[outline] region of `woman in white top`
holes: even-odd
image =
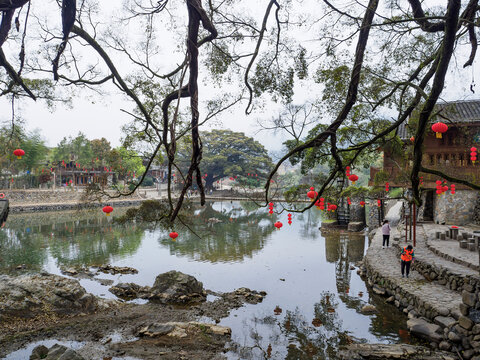
[[[385,246],[389,247],[390,230],[391,232],[390,224],[389,226],[388,220],[385,219],[383,222],[382,228],[383,240],[383,246],[381,247],[385,248]]]

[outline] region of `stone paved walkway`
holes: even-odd
[[[423,224],[422,227],[424,231],[427,238],[427,242],[429,246],[441,253],[448,255],[454,258],[462,261],[470,265],[475,268],[479,266],[479,257],[478,252],[474,251],[470,251],[467,249],[460,248],[458,240],[440,240],[435,238],[435,232],[448,230],[449,226],[433,224]],[[475,227],[461,227],[466,231],[473,233],[474,230],[479,230]],[[476,273],[478,274],[478,270]]]
[[[452,257],[462,259],[469,262],[474,262],[473,255],[476,257],[476,262],[478,266],[478,253],[469,251],[459,247],[459,243],[455,241],[439,240],[435,239],[435,228],[438,232],[438,225],[435,227],[429,224],[429,225],[418,226],[417,231],[417,239],[415,251],[416,257],[436,266],[436,267],[448,269],[452,273],[463,275],[476,276],[478,275],[478,271],[460,264],[448,260],[441,256],[437,255],[427,248],[427,244],[432,247],[443,250],[441,251],[452,255]]]
[[[371,268],[379,273],[389,281],[394,283],[405,292],[416,298],[422,299],[425,307],[433,309],[435,313],[445,314],[447,309],[449,314],[458,313],[459,306],[462,302],[460,294],[443,286],[436,283],[427,281],[423,276],[416,271],[412,270],[409,278],[402,278],[400,270],[400,258],[397,254],[398,250],[394,247],[390,247],[385,249],[382,248],[382,236],[380,228],[376,233],[367,252],[367,260]],[[418,248],[419,256],[428,256],[422,249]],[[395,228],[392,232],[392,238],[399,235]],[[446,260],[437,256],[439,260]]]

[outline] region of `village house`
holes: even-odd
[[[424,140],[424,152],[422,162],[424,167],[441,171],[451,176],[478,183],[480,179],[480,161],[472,161],[470,153],[472,147],[480,147],[480,100],[468,100],[439,103],[436,107],[432,120]],[[460,225],[480,221],[480,203],[477,191],[460,184],[454,184],[453,194],[450,182],[446,183],[442,178],[429,174],[421,173],[421,183],[423,206],[418,209],[418,221],[431,221],[441,224],[453,224]],[[390,187],[410,187],[408,168],[411,164],[411,158],[413,149],[414,120],[402,123],[396,133],[403,142],[403,148],[394,150],[388,147],[384,148],[383,168],[370,168],[370,185],[374,183],[375,177],[381,170],[388,175]],[[437,122],[443,122],[448,126],[448,130],[439,139],[431,129],[431,125]],[[442,181],[442,186],[448,186],[449,190],[440,195],[436,193],[437,180]]]

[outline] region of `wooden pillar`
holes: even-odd
[[[416,205],[417,204],[413,203],[413,245],[415,248],[416,244]]]

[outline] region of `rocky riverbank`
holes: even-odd
[[[159,354],[165,359],[222,359],[231,334],[231,329],[214,324],[234,309],[246,303],[257,303],[263,300],[265,293],[242,288],[231,293],[221,294],[205,290],[202,284],[191,276],[174,271],[158,275],[153,287],[148,287],[151,295],[147,304],[126,303],[122,301],[101,299],[87,293],[77,280],[44,273],[38,275],[0,276],[0,327],[0,358],[20,349],[26,345],[47,339],[82,344],[74,350],[59,344],[50,347],[38,346],[33,352],[32,359],[42,358],[55,359],[97,359],[124,356],[146,359],[158,359]],[[205,300],[207,292],[220,297],[212,301]],[[200,317],[213,319],[211,323],[197,322]],[[191,304],[179,308],[176,304]],[[30,354],[23,354],[21,358],[29,358]]]

